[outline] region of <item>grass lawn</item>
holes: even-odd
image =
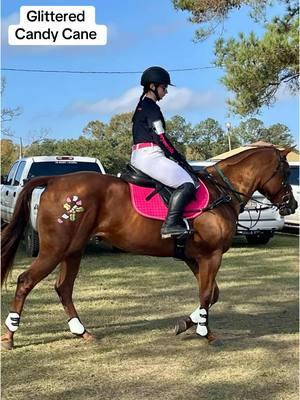
[[[92,345],[70,335],[64,313],[54,290],[55,272],[39,284],[27,299],[19,329],[15,336],[15,350],[2,352],[2,400],[97,400],[135,400],[139,399],[164,400],[293,400],[298,398],[298,237],[277,235],[266,247],[250,246],[241,240],[225,255],[218,276],[220,300],[211,310],[210,326],[223,339],[223,346],[213,347],[197,337],[193,330],[176,337],[173,333],[174,324],[180,316],[189,315],[198,304],[197,288],[193,275],[183,262],[167,259],[112,253],[90,249],[82,261],[80,274],[76,281],[74,299],[83,322],[99,339]],[[2,325],[15,289],[16,278],[31,261],[19,250],[12,277],[2,295]]]

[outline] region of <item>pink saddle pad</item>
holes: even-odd
[[[159,194],[155,194],[150,200],[146,200],[147,196],[153,192],[155,188],[148,188],[139,186],[129,183],[131,196],[131,199],[133,206],[138,213],[144,216],[149,218],[161,220],[165,220],[167,213],[168,209]],[[184,211],[184,217],[188,219],[192,219],[196,217],[202,213],[202,209],[208,205],[209,201],[209,193],[204,183],[200,180],[201,184],[197,191],[196,195],[196,199],[189,203],[186,207]]]

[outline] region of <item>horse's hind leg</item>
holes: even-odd
[[[73,303],[72,296],[73,292],[74,282],[77,276],[79,270],[82,254],[80,250],[67,256],[63,259],[60,265],[60,271],[55,285],[55,289],[60,299],[68,318],[69,327],[72,334],[83,337],[87,341],[93,340],[93,336],[85,329],[78,316],[78,314]]]
[[[35,286],[55,269],[60,260],[60,256],[55,254],[51,255],[41,251],[37,258],[33,262],[29,268],[18,277],[15,296],[11,304],[10,311],[5,322],[6,328],[6,333],[1,338],[1,344],[3,348],[10,349],[13,347],[13,340],[14,334],[18,328],[23,307],[27,296]]]

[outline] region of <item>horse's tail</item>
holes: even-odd
[[[1,287],[5,281],[10,271],[12,270],[14,258],[19,244],[22,238],[25,229],[28,223],[30,216],[30,201],[32,192],[36,186],[47,186],[49,181],[52,177],[37,177],[26,183],[23,189],[20,193],[16,202],[15,208],[11,222],[3,229],[1,237]]]

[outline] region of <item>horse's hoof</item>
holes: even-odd
[[[191,317],[186,317],[186,318],[178,320],[175,326],[174,333],[175,331],[175,335],[178,335],[188,330],[194,324],[190,318]]]
[[[13,340],[5,338],[1,338],[1,349],[4,350],[12,350],[13,348]]]
[[[85,331],[82,336],[82,337],[85,341],[87,343],[91,343],[95,341],[96,341],[96,337],[94,335],[87,331]]]
[[[209,346],[210,345],[216,347],[218,347],[223,345],[223,341],[216,336],[216,335],[209,333],[207,336]]]

